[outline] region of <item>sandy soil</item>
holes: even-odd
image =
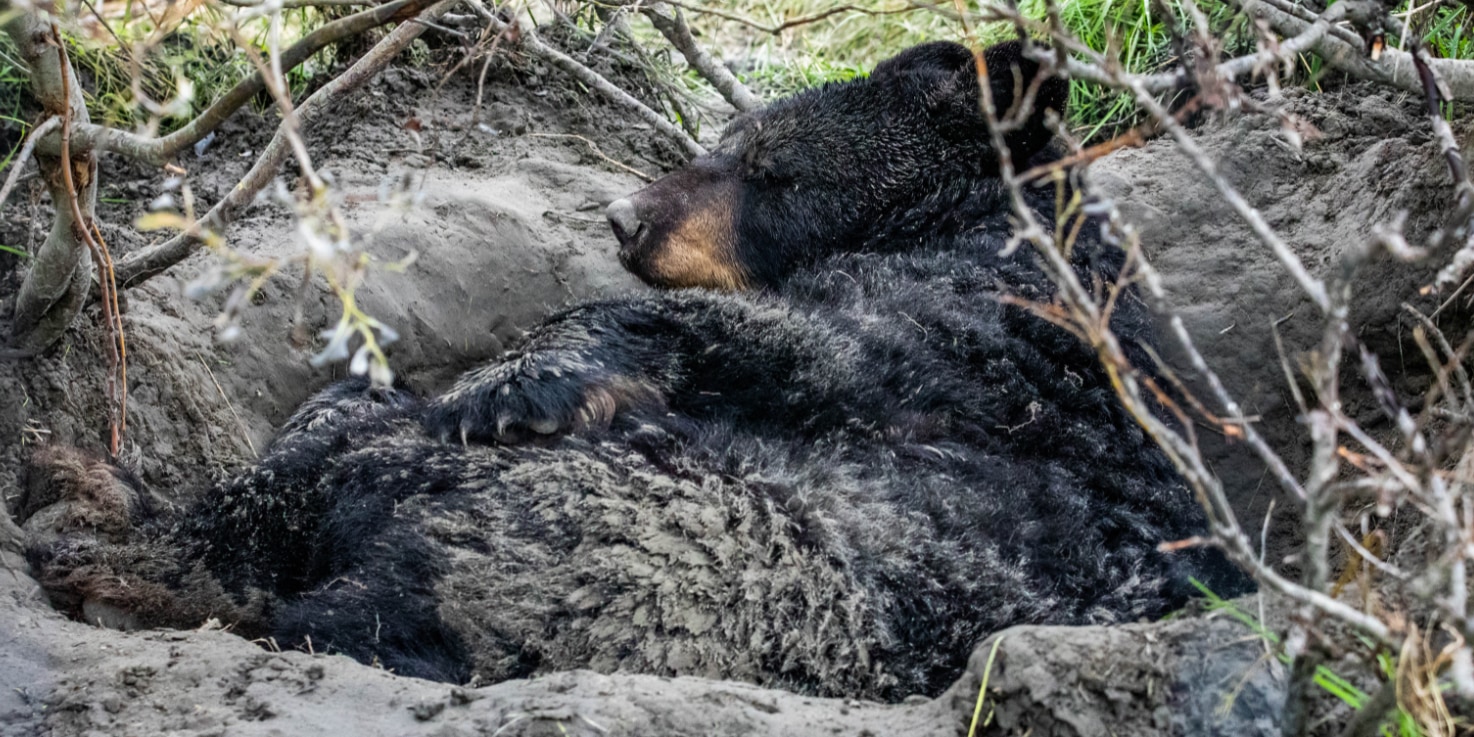
[[[940,698],[890,705],[814,699],[731,683],[578,672],[469,690],[403,678],[338,657],[284,652],[218,631],[119,633],[66,621],[44,605],[19,556],[22,533],[0,514],[0,735],[111,735],[386,734],[608,735],[762,734],[965,735],[982,673],[988,672],[992,722],[983,733],[1048,735],[1271,734],[1284,678],[1242,626],[1224,618],[1194,616],[1115,628],[1017,628],[1006,632],[989,669],[992,641],[979,645],[968,673]],[[380,274],[362,293],[367,310],[400,332],[393,366],[414,389],[434,392],[462,369],[496,354],[549,311],[574,300],[641,289],[614,261],[601,206],[639,186],[639,179],[598,159],[582,141],[529,134],[572,133],[596,140],[604,153],[651,174],[678,163],[671,148],[615,111],[523,72],[494,79],[485,116],[492,132],[468,126],[473,88],[451,84],[436,98],[428,72],[398,68],[353,100],[310,144],[351,202],[349,218],[386,262],[416,250],[420,260],[404,274]],[[210,326],[220,302],[181,299],[181,287],[211,262],[202,254],[129,294],[127,321],[132,342],[130,435],[124,457],[164,500],[180,500],[248,460],[299,401],[343,372],[341,367],[310,369],[311,347],[290,342],[297,284],[290,278],[273,283],[243,319],[244,338],[229,346],[215,344]],[[1205,144],[1317,269],[1397,208],[1413,209],[1409,235],[1436,223],[1445,181],[1428,140],[1386,135],[1418,117],[1412,104],[1375,95],[1297,101],[1295,110],[1324,134],[1299,153],[1285,152],[1269,119],[1205,126]],[[1296,447],[1274,364],[1265,360],[1266,320],[1296,311],[1299,301],[1259,248],[1164,141],[1099,162],[1095,180],[1144,225],[1149,245],[1193,327],[1234,387],[1247,391],[1279,444]],[[91,313],[52,355],[0,365],[0,486],[7,501],[19,495],[23,458],[41,441],[102,448],[105,364]],[[203,158],[185,161],[200,199],[213,202],[242,173],[265,138],[265,123],[248,115],[230,123]],[[110,239],[124,249],[142,244],[126,225],[158,191],[161,175],[104,161]],[[270,255],[297,248],[289,221],[278,206],[260,203],[229,231],[235,246]],[[1262,512],[1269,494],[1256,467],[1225,449],[1218,464],[1247,513]],[[1394,346],[1401,286],[1363,304],[1368,343]],[[371,197],[384,179],[414,176],[425,202],[408,217],[389,212]],[[44,203],[35,203],[23,219],[0,226],[8,242],[34,243],[47,218]],[[320,288],[310,288],[301,306],[309,335],[336,318],[335,306]],[[0,331],[19,277],[13,260],[0,262]],[[1276,551],[1292,550],[1295,530],[1287,524],[1276,536]],[[419,140],[401,126],[412,117],[424,125]],[[1303,347],[1310,332],[1286,332]]]

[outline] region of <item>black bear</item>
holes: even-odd
[[[1007,625],[1109,623],[1157,616],[1185,603],[1191,575],[1230,595],[1247,581],[1213,551],[1160,552],[1158,544],[1203,533],[1203,516],[1168,461],[1118,402],[1090,347],[1001,294],[1047,303],[1055,291],[1028,248],[1007,251],[1009,202],[982,114],[973,52],[940,42],[914,48],[879,65],[869,77],[806,91],[733,121],[717,149],[608,209],[625,266],[665,292],[582,305],[546,320],[514,354],[465,375],[448,393],[426,400],[352,381],[331,387],[298,409],[259,464],[213,489],[184,514],[152,513],[133,479],[67,451],[47,451],[34,467],[33,503],[32,567],[57,606],[121,626],[196,626],[213,616],[247,636],[345,654],[407,674],[456,682],[488,682],[571,668],[740,679],[814,694],[887,699],[940,692],[957,676],[977,639]],[[1066,85],[1051,79],[1036,86],[1037,110],[1007,138],[1016,162],[1050,158],[1044,110],[1064,107]],[[1038,72],[1015,43],[987,50],[993,98],[1006,110]],[[1113,283],[1124,258],[1085,226],[1070,255],[1080,276],[1100,288]],[[1111,323],[1125,343],[1150,342],[1150,320],[1138,299],[1122,294]],[[99,498],[127,525],[67,511]],[[1056,190],[1029,194],[1043,221],[1054,222]]]

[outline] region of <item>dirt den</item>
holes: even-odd
[[[1015,628],[978,646],[968,672],[941,698],[889,705],[809,698],[732,683],[581,671],[472,689],[404,678],[339,657],[283,652],[215,630],[119,633],[67,621],[46,606],[20,557],[21,532],[0,514],[0,735],[408,735],[967,734],[983,673],[989,678],[984,734],[1081,735],[1275,735],[1284,674],[1242,625],[1224,616],[1196,616],[1111,628]],[[560,88],[547,74],[507,72],[491,82],[481,127],[471,125],[474,84],[452,82],[437,94],[429,71],[398,67],[354,97],[309,141],[320,168],[332,175],[344,195],[350,223],[385,263],[416,251],[419,260],[404,273],[377,273],[360,295],[363,307],[402,335],[391,354],[394,368],[415,391],[434,392],[471,364],[493,357],[548,312],[575,300],[642,289],[618,266],[601,209],[642,182],[596,155],[591,147],[651,175],[679,163],[676,151],[647,128],[595,99]],[[336,304],[318,284],[299,302],[292,276],[273,281],[244,316],[240,340],[217,345],[212,324],[222,300],[189,301],[182,287],[213,263],[202,253],[126,295],[131,359],[129,433],[123,457],[162,499],[179,501],[251,459],[301,399],[343,374],[343,367],[309,368],[315,345],[295,345],[290,337],[299,304],[308,336],[336,321]],[[1361,90],[1279,101],[1312,132],[1297,151],[1272,115],[1201,124],[1201,140],[1229,176],[1317,271],[1400,209],[1410,212],[1406,232],[1413,238],[1436,226],[1448,203],[1448,181],[1415,100]],[[1167,141],[1098,161],[1092,178],[1141,227],[1150,256],[1167,276],[1176,305],[1227,382],[1261,418],[1267,437],[1296,461],[1303,453],[1267,326],[1276,318],[1292,352],[1314,344],[1314,326],[1288,278]],[[39,359],[0,363],[0,496],[18,495],[23,458],[40,442],[103,448],[106,362],[95,312],[88,311],[58,349]],[[269,122],[242,114],[219,133],[203,155],[184,157],[197,198],[211,203],[241,176],[268,136]],[[1376,264],[1356,319],[1369,346],[1396,351],[1403,324],[1396,313],[1427,275]],[[163,175],[103,159],[105,233],[123,251],[145,243],[128,225],[161,190]],[[290,217],[278,204],[255,204],[227,233],[235,248],[281,255],[298,248]],[[1247,519],[1262,519],[1274,494],[1261,469],[1238,448],[1216,448],[1215,462]],[[20,219],[0,225],[5,242],[36,246],[49,220],[49,205],[34,196]],[[383,183],[407,177],[423,196],[408,215],[390,210],[373,196]],[[0,256],[0,331],[21,276],[18,259]],[[1292,553],[1297,536],[1286,510],[1274,536],[1274,553]]]

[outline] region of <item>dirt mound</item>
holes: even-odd
[[[1194,134],[1224,175],[1294,250],[1314,276],[1325,276],[1348,249],[1363,247],[1375,228],[1405,214],[1404,234],[1415,244],[1441,225],[1452,204],[1452,185],[1419,99],[1362,85],[1320,95],[1293,88],[1267,106],[1286,112],[1304,143],[1297,150],[1279,116],[1250,113],[1204,124]],[[1145,252],[1162,273],[1171,299],[1208,361],[1292,469],[1303,469],[1308,460],[1308,436],[1297,422],[1293,399],[1279,361],[1271,325],[1278,327],[1291,366],[1320,340],[1324,323],[1286,270],[1170,139],[1159,139],[1140,149],[1122,151],[1091,166],[1090,175],[1098,191],[1115,199],[1125,217],[1141,230]],[[1383,257],[1363,267],[1355,283],[1352,320],[1358,338],[1381,356],[1385,368],[1407,398],[1420,397],[1430,375],[1409,335],[1414,324],[1401,305],[1407,301],[1430,315],[1442,301],[1439,295],[1419,295],[1419,288],[1431,282],[1440,259],[1434,256],[1422,264],[1400,264]],[[1281,558],[1298,543],[1298,502],[1282,497],[1278,486],[1244,444],[1227,445],[1219,433],[1205,429],[1200,435],[1210,464],[1224,482],[1246,527],[1258,530],[1272,500],[1279,499],[1269,547],[1272,558]],[[1361,381],[1349,372],[1345,380],[1348,414],[1373,432],[1389,427]],[[1442,328],[1453,337],[1468,327],[1468,309],[1456,302],[1437,317]],[[1189,378],[1195,375],[1180,357],[1171,356]],[[1200,385],[1199,397],[1212,396]]]

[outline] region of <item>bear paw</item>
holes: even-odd
[[[152,515],[152,504],[140,481],[125,469],[110,463],[106,459],[75,448],[59,446],[43,446],[34,452],[27,466],[27,484],[16,508],[16,521],[32,540],[50,539],[73,533],[93,535],[108,541],[118,541],[126,538],[134,526]]]
[[[452,390],[429,404],[423,421],[428,432],[446,442],[457,438],[463,443],[475,440],[515,443],[529,438],[608,427],[617,414],[632,407],[658,407],[664,405],[662,392],[647,380],[621,373],[574,350],[548,350],[517,356],[505,362],[475,370],[463,376]]]

